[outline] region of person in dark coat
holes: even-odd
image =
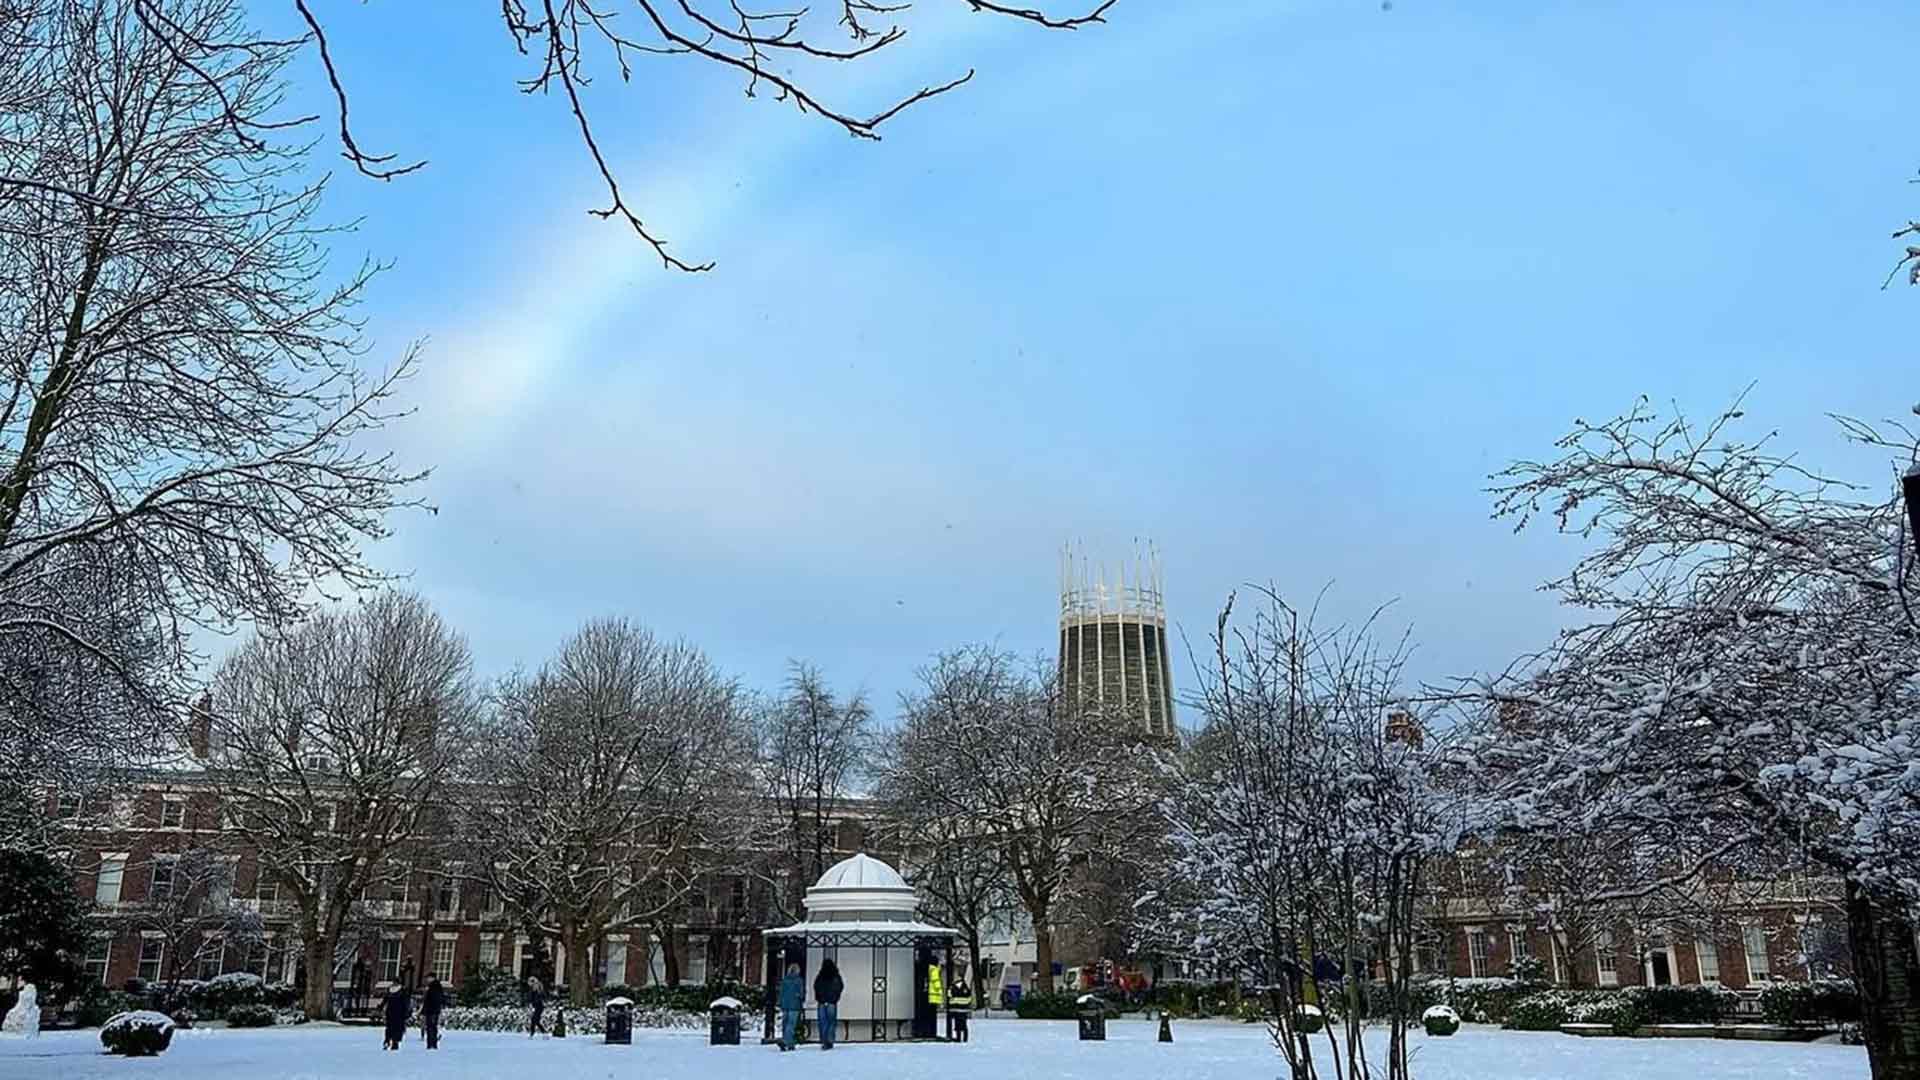
[[[974,1001],[970,976],[956,971],[947,994],[947,1004],[949,1023],[949,1038],[954,1041],[965,1042],[970,1040],[970,1017]]]
[[[837,1007],[844,990],[844,981],[834,959],[830,957],[824,960],[813,984],[814,997],[818,1006],[818,1023],[823,1050],[832,1050],[837,1027]]]
[[[386,1050],[398,1050],[406,1028],[411,1016],[412,1004],[409,990],[402,984],[389,990],[384,1006],[385,1036],[383,1045]]]
[[[531,1012],[529,1038],[540,1031],[546,998],[545,988],[537,977],[529,976],[526,983],[528,1002]]]
[[[792,1051],[796,1045],[798,1024],[804,1004],[806,989],[799,963],[790,963],[780,984],[778,1002],[782,1015],[782,1039],[780,1044],[782,1051]]]
[[[439,1023],[442,1011],[447,1003],[447,995],[441,982],[437,976],[430,979],[423,1001],[421,1016],[427,1050],[437,1049],[439,1042]]]

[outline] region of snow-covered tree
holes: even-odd
[[[1229,600],[1215,631],[1212,661],[1194,701],[1202,721],[1162,809],[1174,854],[1159,890],[1140,906],[1144,935],[1262,988],[1275,1041],[1297,1078],[1374,1076],[1361,1035],[1365,981],[1377,970],[1384,981],[1389,1034],[1385,1075],[1408,1077],[1406,984],[1411,979],[1423,875],[1433,854],[1450,850],[1460,828],[1453,809],[1429,778],[1423,732],[1401,706],[1403,649],[1379,647],[1366,627],[1326,629],[1267,590],[1263,609],[1236,623]],[[1298,1023],[1303,1008],[1329,1006],[1328,995],[1344,996],[1321,1041]]]
[[[1032,922],[1036,945],[1036,991],[1051,991],[1056,930],[1085,892],[1103,882],[1087,872],[1090,861],[1128,859],[1149,831],[1163,773],[1163,756],[1134,721],[1089,707],[1071,707],[1055,669],[1044,663],[1025,665],[1013,656],[984,647],[970,647],[939,656],[920,672],[920,687],[905,697],[887,783],[895,802],[925,820],[951,819],[969,839],[997,850],[1013,893]]]
[[[1699,428],[1682,417],[1662,418],[1643,402],[1617,419],[1576,424],[1553,461],[1516,463],[1496,480],[1497,513],[1523,526],[1543,511],[1591,546],[1571,572],[1550,584],[1568,605],[1596,613],[1595,622],[1572,629],[1520,679],[1495,688],[1528,722],[1485,731],[1473,786],[1489,795],[1496,831],[1586,834],[1607,828],[1699,836],[1692,859],[1675,860],[1669,875],[1699,874],[1760,844],[1807,861],[1841,882],[1875,1080],[1920,1078],[1920,964],[1916,964],[1913,910],[1920,891],[1920,641],[1910,598],[1912,553],[1898,499],[1821,475],[1769,443],[1734,438],[1737,406]],[[1911,440],[1888,440],[1868,425],[1842,421],[1849,436],[1912,460]]]
[[[32,686],[0,685],[11,724],[0,735],[0,787],[23,759],[46,769],[39,780],[70,787],[96,766],[144,763],[178,748],[162,731],[181,717],[196,673],[188,638],[198,628],[227,630],[248,619],[281,626],[304,612],[318,589],[360,586],[378,579],[361,556],[366,542],[386,534],[385,513],[407,503],[410,475],[356,442],[389,419],[388,396],[412,368],[411,354],[371,378],[360,371],[364,348],[351,310],[372,277],[371,266],[336,277],[325,266],[330,229],[315,220],[322,188],[303,177],[306,143],[281,138],[282,70],[299,43],[265,41],[247,26],[238,0],[53,0],[0,5],[0,439],[0,664],[23,663]],[[158,18],[179,42],[251,42],[248,48],[182,49],[145,31]]]
[[[473,743],[476,705],[467,644],[417,595],[388,591],[344,609],[321,612],[289,632],[262,632],[227,658],[215,676],[209,708],[210,775],[221,795],[230,829],[295,906],[306,980],[305,1008],[309,1016],[328,1016],[337,947],[369,886],[399,881],[420,850],[452,840],[437,809],[457,765]]]
[[[481,741],[472,776],[479,786],[467,803],[465,832],[476,845],[471,866],[535,940],[551,936],[565,950],[570,996],[577,1006],[592,1003],[592,952],[608,932],[652,925],[679,912],[718,852],[733,848],[738,820],[734,795],[745,786],[750,744],[737,688],[699,650],[683,642],[666,642],[626,619],[589,621],[538,673],[505,679]]]
[[[212,961],[217,967],[226,953],[245,958],[264,941],[264,928],[259,912],[233,902],[234,860],[213,847],[198,846],[179,852],[150,855],[145,868],[150,880],[146,899],[118,910],[112,921],[117,928],[162,941],[164,961],[159,981],[170,986],[183,978],[196,978],[203,962]]]

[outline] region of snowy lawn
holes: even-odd
[[[344,1080],[391,1077],[460,1080],[631,1080],[637,1077],[701,1080],[766,1080],[783,1077],[829,1080],[947,1080],[974,1076],[994,1080],[1163,1080],[1171,1076],[1224,1080],[1276,1079],[1284,1068],[1260,1027],[1217,1022],[1176,1024],[1174,1045],[1157,1045],[1155,1024],[1131,1020],[1112,1023],[1107,1043],[1078,1043],[1071,1022],[974,1020],[974,1041],[965,1045],[844,1045],[827,1054],[812,1046],[784,1055],[760,1044],[709,1048],[704,1033],[636,1031],[633,1046],[608,1046],[589,1038],[552,1039],[477,1032],[448,1032],[439,1051],[428,1053],[414,1031],[397,1054],[379,1050],[379,1029],[315,1025],[269,1029],[182,1031],[160,1059],[127,1060],[102,1055],[96,1031],[48,1033],[35,1041],[0,1039],[0,1079],[275,1077]],[[1866,1054],[1858,1047],[1697,1039],[1585,1039],[1553,1033],[1525,1033],[1470,1026],[1448,1039],[1414,1034],[1416,1077],[1420,1080],[1548,1080],[1572,1077],[1624,1080],[1862,1080],[1868,1076]]]

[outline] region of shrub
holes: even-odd
[[[200,985],[189,997],[190,1005],[210,1015],[224,1015],[236,1006],[247,1005],[262,1005],[266,1004],[265,983],[259,976],[246,972],[234,972],[221,975]]]
[[[1856,1022],[1849,1022],[1841,1024],[1839,1032],[1840,1041],[1846,1045],[1865,1045],[1864,1031],[1861,1024]]]
[[[498,966],[473,964],[468,967],[456,994],[456,1003],[460,1006],[471,1007],[520,1005],[524,996],[524,989],[510,970]]]
[[[1296,1008],[1295,1022],[1296,1030],[1301,1033],[1311,1035],[1319,1032],[1325,1027],[1325,1018],[1321,1009],[1313,1005],[1302,1005]]]
[[[295,1008],[279,1008],[274,1010],[275,1014],[275,1024],[290,1025],[304,1024],[308,1022],[308,1018],[302,1009]]]
[[[100,1036],[103,1045],[109,1053],[127,1056],[152,1056],[162,1053],[169,1047],[175,1027],[174,1021],[163,1013],[144,1010],[118,1014],[110,1018],[102,1028]]]
[[[1079,1014],[1078,995],[1070,992],[1057,991],[1049,993],[1035,993],[1023,995],[1016,1006],[1016,1015],[1022,1019],[1075,1019]]]
[[[1510,965],[1510,975],[1515,981],[1536,986],[1544,986],[1548,984],[1545,962],[1537,956],[1523,956],[1512,961]]]
[[[1552,990],[1529,995],[1512,1004],[1503,1026],[1511,1029],[1527,1031],[1554,1031],[1569,1022],[1568,996]]]
[[[252,1028],[273,1026],[276,1022],[276,1014],[273,1009],[262,1003],[233,1005],[225,1014],[225,1021],[230,1028]]]
[[[440,1026],[445,1030],[508,1032],[526,1032],[529,1020],[529,1010],[515,1006],[488,1006],[478,1007],[454,1006],[443,1011]],[[707,1023],[706,1014],[654,1009],[636,1009],[633,1016],[634,1028],[657,1029],[704,1029]],[[599,1036],[604,1034],[604,1009],[568,1009],[567,1028],[571,1035]],[[413,1023],[418,1027],[419,1019],[416,1013]]]
[[[1608,1024],[1616,1034],[1624,1035],[1631,1034],[1642,1022],[1641,1014],[1631,996],[1618,992],[1598,992],[1590,996],[1582,996],[1571,1003],[1568,1010],[1569,1022]]]
[[[1443,1005],[1435,1005],[1425,1010],[1421,1017],[1422,1026],[1428,1035],[1441,1037],[1450,1036],[1457,1032],[1461,1023],[1459,1015],[1453,1009]]]
[[[296,1009],[302,1002],[302,995],[298,987],[286,984],[273,983],[263,986],[263,999],[264,1003],[278,1010]]]
[[[1768,1023],[1786,1025],[1835,1025],[1858,1021],[1862,1015],[1858,991],[1849,980],[1826,979],[1803,983],[1777,983],[1764,988],[1760,995],[1760,1007]]]
[[[1464,1022],[1501,1024],[1505,1022],[1514,1002],[1534,992],[1539,988],[1508,978],[1469,978],[1453,980],[1449,1003]]]
[[[1643,1023],[1672,1024],[1704,1024],[1713,1023],[1732,1013],[1738,999],[1736,994],[1722,987],[1699,985],[1681,986],[1633,987],[1620,992],[1633,999]]]
[[[144,995],[137,996],[121,991],[109,991],[96,985],[95,989],[82,996],[75,1011],[75,1026],[86,1027],[101,1027],[113,1016],[146,1008],[148,1003]]]

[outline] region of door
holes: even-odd
[[[914,1000],[913,1038],[930,1039],[936,1036],[937,1028],[937,1016],[927,994],[928,971],[931,965],[930,955],[925,949],[916,951],[913,969],[914,973]]]
[[[1673,983],[1669,951],[1664,948],[1654,950],[1650,955],[1649,960],[1652,986],[1665,986]]]

